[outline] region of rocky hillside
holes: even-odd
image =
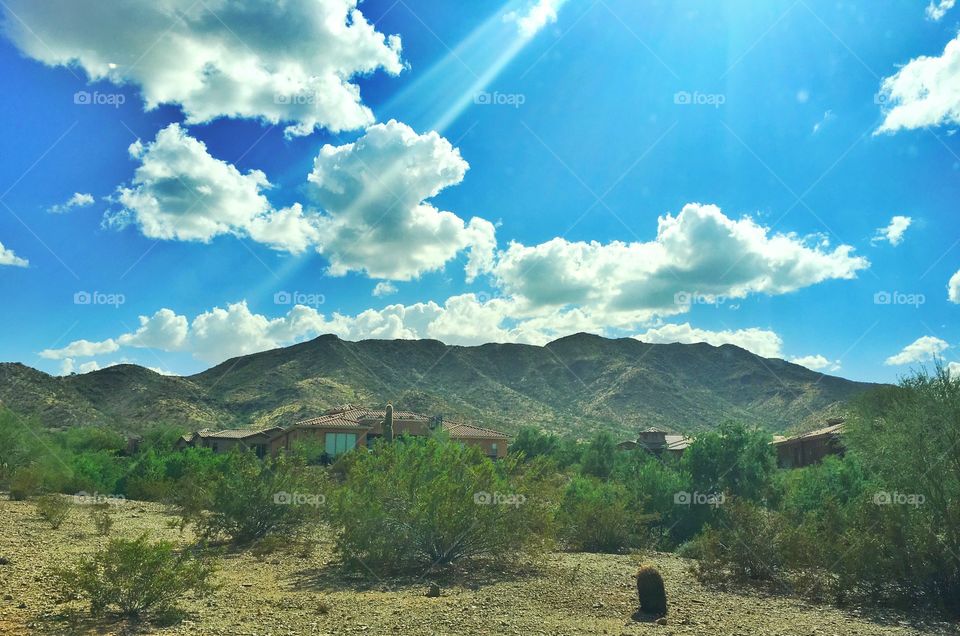
[[[472,347],[450,346],[431,340],[369,340],[349,343],[329,334],[297,345],[235,358],[188,378],[163,376],[136,365],[120,365],[81,375],[54,377],[17,363],[0,363],[0,402],[16,412],[35,416],[48,426],[104,423],[128,431],[161,422],[197,427],[284,425],[342,403],[381,405],[389,401],[405,409],[463,418],[511,432],[522,424],[535,424],[551,430],[584,434],[601,427],[628,434],[641,427],[659,426],[683,432],[711,427],[725,420],[736,420],[781,432],[818,419],[872,385],[821,374],[782,360],[762,358],[733,345],[647,344],[634,339],[608,339],[580,333],[542,346],[491,344]]]

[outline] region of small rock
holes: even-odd
[[[0,566],[3,566],[8,565],[11,563],[10,559],[6,557],[0,556]]]
[[[656,619],[655,623],[658,625],[667,625],[667,621],[666,617],[661,617],[657,619]]]
[[[597,601],[599,602],[596,602],[592,605],[593,609],[599,609],[604,607],[604,606],[603,602]]]
[[[440,589],[439,585],[435,584],[431,584],[426,594],[427,597],[435,598],[440,596]]]

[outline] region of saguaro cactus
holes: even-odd
[[[392,404],[386,404],[385,417],[383,423],[383,438],[387,443],[392,442],[394,433],[393,428],[393,408]]]

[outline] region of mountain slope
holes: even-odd
[[[825,410],[835,412],[839,405],[872,385],[820,374],[783,360],[762,358],[735,346],[651,344],[628,338],[614,340],[579,333],[541,347],[515,344],[489,344],[473,347],[449,346],[434,340],[368,340],[349,343],[329,334],[297,345],[234,358],[188,378],[163,376],[134,365],[121,365],[82,375],[53,377],[20,364],[0,364],[0,401],[14,411],[34,415],[50,426],[101,423],[132,431],[154,422],[178,423],[190,428],[287,424],[343,403],[378,405],[390,401],[402,408],[462,418],[510,432],[528,423],[557,431],[584,434],[603,427],[629,435],[639,427],[656,426],[683,431],[707,428],[731,419],[781,432],[803,422],[816,421]]]

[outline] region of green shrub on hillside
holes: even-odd
[[[630,496],[626,488],[620,484],[602,482],[594,478],[575,477],[566,490],[557,515],[560,535],[568,548],[577,551],[615,553],[639,545],[646,519],[629,509]]]
[[[74,507],[73,502],[68,498],[62,495],[56,494],[48,494],[42,496],[36,500],[35,507],[38,515],[50,524],[51,528],[58,529],[73,511]]]
[[[207,539],[225,537],[236,543],[247,543],[272,534],[292,534],[320,518],[321,509],[325,504],[328,489],[321,478],[322,472],[308,473],[301,459],[286,456],[260,461],[250,452],[236,452],[230,454],[228,462],[222,475],[205,485],[194,483],[194,488],[203,488],[208,510],[195,518],[198,532]],[[185,500],[191,496],[184,493]]]
[[[377,444],[369,453],[356,453],[346,470],[344,483],[336,492],[333,509],[333,521],[339,530],[335,548],[346,564],[380,572],[401,571],[422,571],[466,560],[504,561],[529,556],[547,545],[551,534],[549,485],[519,468],[514,457],[494,464],[475,447],[467,447],[436,435],[427,439],[403,438],[391,444]]]
[[[90,603],[91,613],[98,616],[111,609],[126,617],[141,617],[150,612],[158,614],[175,609],[177,601],[189,592],[202,596],[212,593],[211,577],[214,569],[210,563],[187,552],[177,552],[171,542],[150,543],[144,535],[134,540],[114,539],[103,549],[93,555],[82,557],[76,565],[58,572],[58,581],[66,599],[82,599]]]

